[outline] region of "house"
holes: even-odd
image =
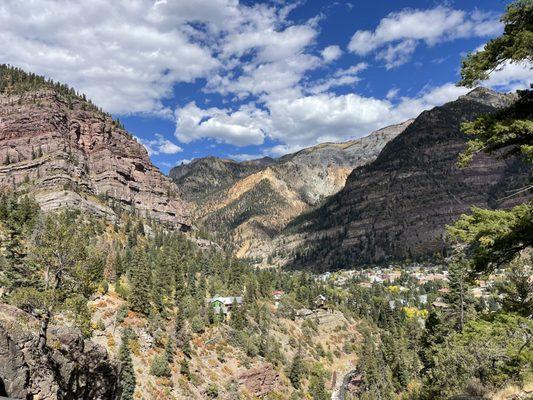
[[[443,299],[437,298],[432,304],[433,307],[438,308],[442,308],[444,309],[449,307],[449,305],[442,300]]]
[[[296,315],[297,317],[301,318],[305,318],[310,316],[314,314],[314,313],[312,310],[303,308],[305,309],[303,309],[297,310]]]
[[[383,281],[383,280],[380,276],[376,275],[369,275],[369,281],[372,283],[382,283]]]
[[[331,276],[332,275],[329,271],[322,274],[317,277],[317,280],[324,282],[326,282]]]
[[[235,302],[239,307],[243,302],[243,297],[235,297],[231,296],[229,297],[212,297],[209,301],[214,310],[215,314],[219,314],[221,313],[225,315],[230,312]]]
[[[273,295],[274,300],[279,301],[284,294],[284,291],[278,290],[272,292],[272,297]]]
[[[278,308],[279,306],[280,301],[282,297],[285,293],[283,291],[277,290],[275,291],[273,291],[272,294],[274,301],[275,307]]]
[[[325,296],[321,294],[319,294],[314,300],[314,304],[316,308],[325,308],[326,300],[327,300]]]

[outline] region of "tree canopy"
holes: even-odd
[[[472,87],[476,85],[481,81],[488,79],[491,72],[500,69],[508,62],[514,63],[525,62],[531,62],[533,59],[533,0],[520,0],[514,2],[507,7],[507,12],[502,16],[501,20],[504,24],[504,31],[502,35],[490,41],[485,45],[483,50],[468,55],[462,62],[461,76],[462,78],[459,83],[461,86]]]

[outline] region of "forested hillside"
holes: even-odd
[[[445,399],[457,393],[493,393],[501,388],[516,393],[509,385],[530,383],[531,283],[527,283],[531,269],[531,253],[525,253],[513,262],[507,274],[498,273],[486,279],[493,285],[480,296],[475,289],[481,283],[470,281],[463,261],[455,261],[435,267],[430,276],[406,269],[394,277],[393,273],[382,283],[367,283],[372,270],[345,278],[341,275],[317,278],[304,272],[290,273],[274,269],[259,270],[215,249],[200,250],[180,233],[169,233],[126,212],[116,225],[75,211],[43,214],[31,198],[4,194],[0,209],[2,301],[18,308],[1,305],[0,339],[19,344],[28,339],[30,353],[7,350],[0,371],[7,395],[25,395],[29,393],[59,393],[63,390],[80,393],[107,393],[108,398],[134,399],[137,395],[146,398],[251,398],[329,399],[332,391],[359,398],[396,398]],[[90,379],[102,386],[83,384],[75,390],[72,384],[56,380],[54,358],[64,368],[81,360],[87,366],[76,373],[83,380]],[[68,338],[86,339],[85,352],[59,355],[56,349],[74,349]],[[43,375],[45,381],[15,380],[5,369]],[[229,314],[220,313],[212,301],[229,297]],[[36,351],[45,355],[39,362],[29,357]],[[18,358],[25,366],[15,366]]]

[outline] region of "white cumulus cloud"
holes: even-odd
[[[381,20],[374,31],[366,30],[359,30],[354,33],[348,46],[350,51],[361,56],[367,55],[373,51],[377,51],[377,59],[384,61],[387,68],[394,68],[407,62],[419,43],[423,41],[429,46],[435,45],[436,43],[469,37],[483,37],[496,34],[502,29],[497,15],[476,11],[469,13],[462,10],[456,10],[442,5],[431,9],[424,10],[416,9],[405,9],[401,11],[392,13]]]
[[[321,93],[313,95],[305,95],[295,98],[269,100],[263,109],[253,105],[243,106],[238,111],[216,108],[201,109],[194,102],[176,110],[177,127],[176,136],[180,141],[187,142],[203,138],[212,138],[220,142],[241,146],[262,144],[267,137],[281,144],[266,150],[266,154],[279,155],[324,142],[333,141],[338,142],[362,136],[372,131],[391,124],[398,123],[416,116],[422,111],[455,99],[469,90],[450,83],[423,92],[412,98],[403,97],[394,103],[388,100],[362,96],[354,93],[339,95],[332,93]]]
[[[322,50],[321,54],[325,62],[329,62],[333,61],[337,59],[342,55],[342,51],[340,47],[337,45],[330,45]]]
[[[175,154],[183,151],[183,149],[179,146],[167,139],[161,134],[155,134],[155,140],[147,140],[137,137],[134,138],[145,147],[147,151],[150,156],[154,155],[165,154]]]
[[[244,106],[238,110],[233,112],[223,109],[215,108],[201,109],[193,101],[185,106],[177,109],[175,113],[176,121],[176,136],[181,142],[188,143],[194,140],[205,138],[212,138],[219,142],[233,144],[238,146],[253,145],[259,145],[263,143],[265,136],[263,129],[265,117],[266,113],[254,107]]]

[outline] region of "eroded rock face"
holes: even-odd
[[[65,327],[55,327],[50,330],[48,340],[49,352],[47,358],[38,352],[35,339],[36,320],[28,314],[14,307],[0,303],[0,395],[18,399],[65,400],[111,400],[120,398],[119,369],[118,365],[111,361],[106,350],[88,340],[84,340],[80,332],[74,329]]]
[[[144,147],[106,114],[97,110],[81,99],[76,98],[67,100],[50,88],[18,95],[0,95],[0,188],[26,188],[35,194],[43,209],[48,210],[64,206],[73,206],[102,215],[114,215],[107,199],[112,198],[116,203],[177,227],[189,225],[186,209],[172,181],[153,166]]]
[[[240,384],[245,386],[253,396],[261,398],[274,391],[279,382],[279,373],[273,369],[271,365],[266,364],[260,367],[253,368],[240,375],[238,378]]]
[[[467,137],[459,131],[461,123],[510,104],[515,97],[479,88],[457,100],[424,112],[402,133],[386,145],[375,161],[354,170],[347,179],[346,186],[300,225],[300,230],[307,233],[307,240],[301,249],[303,253],[294,261],[295,266],[307,266],[322,270],[334,268],[347,268],[360,264],[379,262],[389,259],[404,259],[418,257],[429,257],[446,249],[445,226],[453,222],[463,213],[467,213],[473,205],[485,208],[503,208],[522,202],[527,195],[508,197],[513,189],[525,186],[532,172],[531,167],[516,159],[501,160],[483,153],[478,155],[468,167],[462,169],[457,167],[458,154],[465,148]]]

